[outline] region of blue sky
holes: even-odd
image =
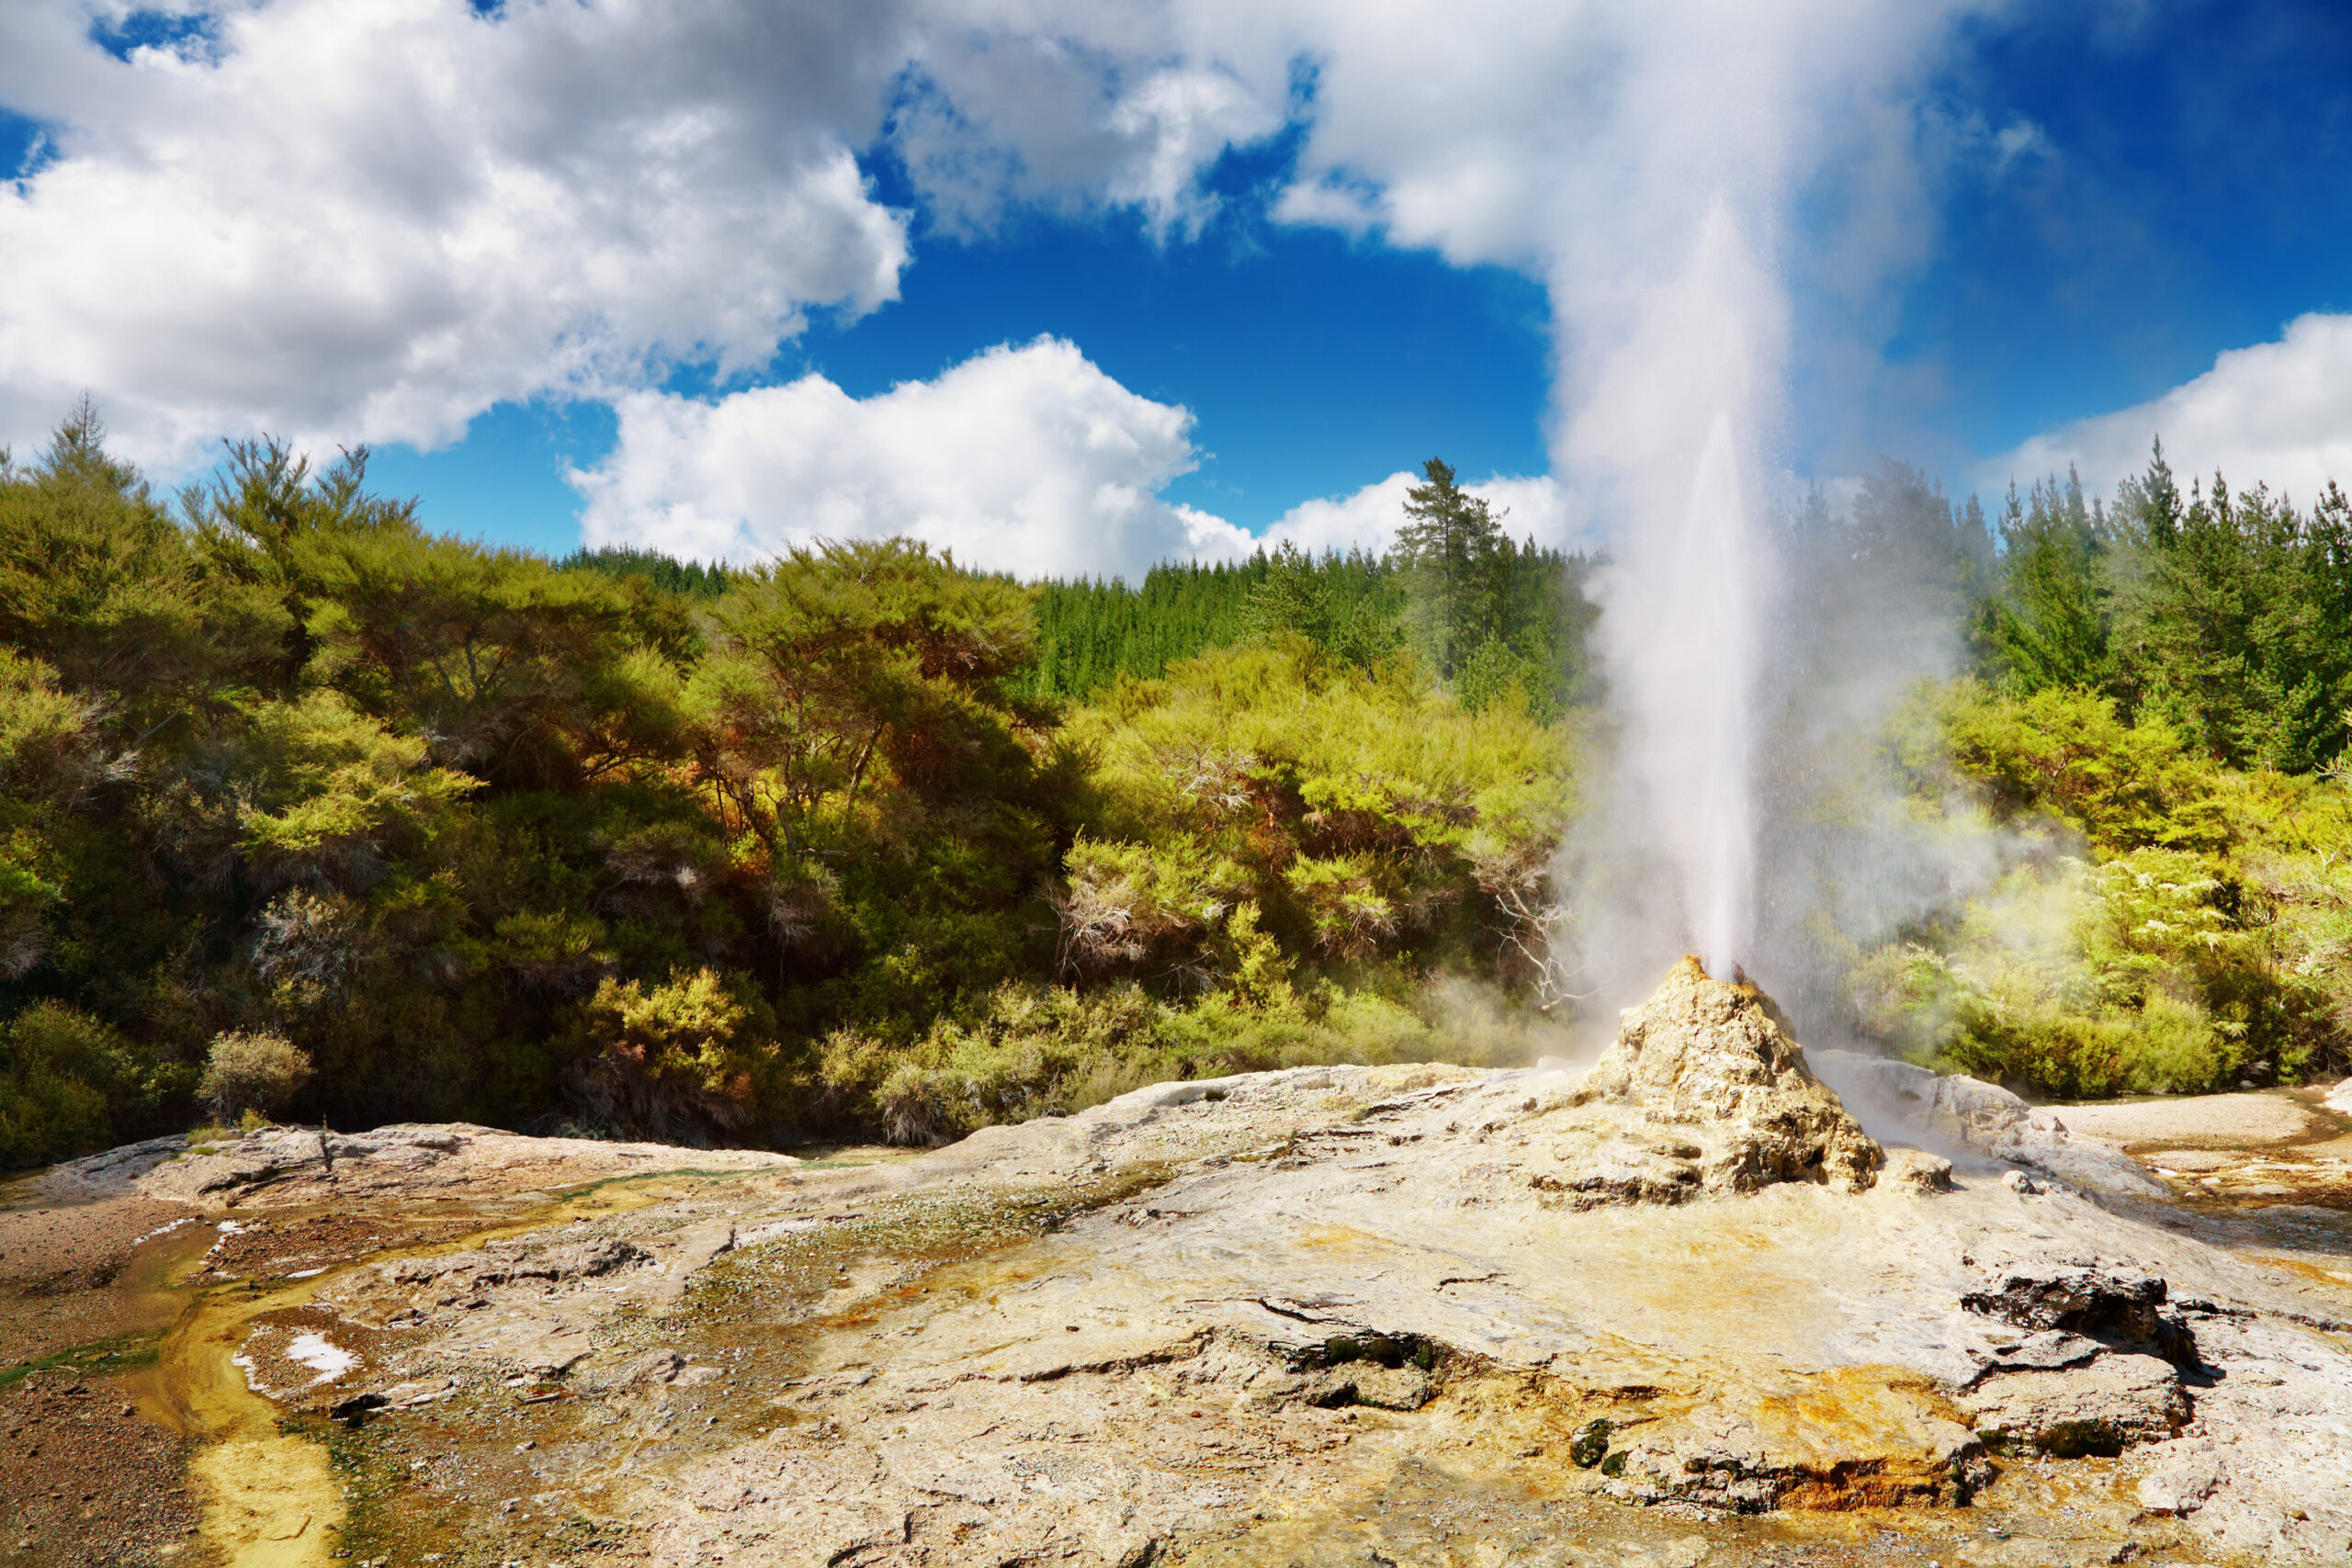
[[[368,441],[377,479],[443,529],[560,553],[583,537],[747,556],[814,533],[910,531],[1013,570],[1132,570],[1166,554],[1228,554],[1270,530],[1310,543],[1379,542],[1395,517],[1396,473],[1441,454],[1469,477],[1500,476],[1531,530],[1575,543],[1624,525],[1647,458],[1621,457],[1615,409],[1738,403],[1763,466],[1830,480],[1893,453],[1965,490],[2027,465],[2075,461],[2107,483],[2162,425],[2175,452],[2307,491],[2351,453],[2352,13],[2340,0],[2017,6],[1962,0],[1795,0],[1766,12],[1720,0],[1375,5],[1338,24],[1308,0],[1157,0],[1111,11],[1055,0],[1017,29],[976,0],[714,6],[665,16],[624,4],[402,0],[358,23],[323,0],[27,1],[0,21],[0,436],[25,451],[64,399],[90,389],[126,448],[166,481],[201,471],[222,437],[271,430],[313,447]],[[1611,355],[1718,304],[1753,359],[1758,384],[1716,388],[1704,343],[1645,380]],[[1751,266],[1711,296],[1695,260],[1707,211],[1728,212]]]
[[[2352,6],[2292,0],[2281,5],[2154,6],[2137,29],[2102,26],[2096,8],[2052,7],[2022,25],[1982,28],[1952,85],[1997,124],[2022,116],[2046,141],[2004,178],[1957,182],[1945,209],[1945,243],[1911,291],[1896,354],[1949,366],[1948,429],[1973,455],[1997,454],[2057,423],[2152,399],[2208,368],[2219,352],[2268,340],[2299,313],[2352,310]]]
[[[1975,466],[2067,422],[2147,401],[2209,368],[2220,352],[2266,341],[2303,311],[2352,311],[2352,6],[2302,3],[2254,8],[2212,5],[2154,8],[2134,28],[2089,7],[2051,7],[2023,22],[1975,28],[1928,103],[1936,111],[2034,128],[2039,137],[2005,168],[1951,179],[1941,194],[1934,259],[1905,285],[1886,358],[1916,378],[1909,396],[1880,409],[1800,409],[1786,457],[1807,476],[1850,472],[1883,452],[1915,459],[1964,488]],[[924,232],[921,200],[885,148],[864,160],[884,198],[917,211],[917,243],[900,300],[853,323],[820,323],[775,358],[770,378],[820,372],[857,397],[937,372],[985,346],[1050,333],[1070,339],[1125,386],[1196,414],[1201,466],[1164,491],[1259,532],[1304,499],[1345,493],[1435,453],[1468,474],[1544,472],[1552,350],[1550,313],[1539,281],[1506,266],[1453,267],[1433,254],[1270,221],[1266,209],[1296,139],[1283,135],[1210,171],[1221,209],[1199,236],[1153,242],[1137,215],[1022,216],[985,237]],[[446,450],[387,449],[378,468],[387,485],[421,494],[442,525],[553,549],[574,542],[580,495],[560,479],[562,465],[601,458],[613,436],[597,412],[504,406]]]

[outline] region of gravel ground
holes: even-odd
[[[111,1337],[162,1327],[176,1310],[177,1301],[154,1299],[130,1264],[142,1244],[159,1252],[186,1238],[197,1222],[186,1206],[130,1196],[59,1208],[0,1210],[0,1371]]]
[[[177,1568],[210,1561],[196,1536],[201,1510],[186,1484],[187,1449],[183,1439],[141,1415],[131,1393],[135,1373],[103,1376],[69,1365],[26,1374],[0,1390],[0,1437],[11,1459],[0,1468],[0,1563],[11,1568],[83,1568],[86,1565],[173,1564]]]
[[[398,1215],[322,1213],[289,1217],[240,1219],[213,1231],[216,1238],[205,1258],[206,1271],[198,1277],[204,1283],[228,1278],[265,1280],[302,1277],[361,1256],[390,1248],[408,1250],[425,1247],[483,1228],[479,1217],[413,1219]]]

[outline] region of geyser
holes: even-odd
[[[1748,522],[1728,413],[1719,412],[1712,422],[1675,552],[1679,594],[1670,595],[1658,666],[1682,694],[1669,705],[1658,752],[1689,772],[1694,787],[1681,829],[1683,901],[1698,950],[1711,975],[1728,980],[1745,949],[1753,898],[1756,841],[1751,783],[1757,643]]]
[[[1572,852],[1580,883],[1586,967],[1609,990],[1655,975],[1678,953],[1695,951],[1711,975],[1726,980],[1753,955],[1758,880],[1757,730],[1767,598],[1774,575],[1753,491],[1759,434],[1777,401],[1784,307],[1729,208],[1719,203],[1699,227],[1686,267],[1643,299],[1638,327],[1605,368],[1575,431],[1574,454],[1609,477],[1621,516],[1615,562],[1600,582],[1601,641],[1618,721],[1616,784],[1588,841]]]

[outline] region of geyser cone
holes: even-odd
[[[1645,1003],[1622,1012],[1619,1036],[1593,1067],[1587,1085],[1601,1098],[1638,1103],[1653,1121],[1689,1123],[1714,1134],[1702,1183],[1710,1190],[1748,1190],[1779,1181],[1814,1181],[1858,1191],[1871,1187],[1885,1153],[1847,1111],[1836,1093],[1814,1076],[1780,1010],[1757,986],[1713,980],[1696,957],[1686,957],[1671,970]]]

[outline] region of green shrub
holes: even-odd
[[[605,979],[574,1024],[575,1045],[588,1058],[574,1078],[575,1090],[596,1114],[626,1130],[660,1138],[706,1139],[712,1131],[729,1132],[744,1124],[767,1081],[777,1047],[742,992],[748,988],[704,967],[649,988],[639,982]]]
[[[1010,982],[965,1015],[942,1021],[903,1046],[846,1029],[829,1036],[816,1060],[815,1100],[848,1122],[879,1128],[891,1142],[918,1145],[944,1142],[986,1125],[1078,1111],[1148,1084],[1311,1065],[1433,1061],[1487,1064],[1526,1061],[1554,1043],[1542,1023],[1494,1001],[1483,987],[1441,983],[1420,990],[1410,1006],[1369,990],[1320,986],[1302,997],[1285,987],[1254,998],[1228,987],[1185,1004],[1156,999],[1131,984],[1090,990]]]
[[[1856,1015],[1866,1031],[1894,1044],[1913,1059],[2064,1099],[2200,1090],[2228,1085],[2266,1052],[2275,1071],[2297,1065],[2284,1025],[2292,1010],[2260,932],[2240,929],[2216,903],[2225,887],[2202,859],[2177,852],[2144,850],[2098,866],[2065,860],[2048,874],[2027,866],[1967,910],[1943,953],[1915,943],[1884,947],[1858,964],[1849,980]]]
[[[16,1166],[53,1162],[101,1148],[115,1141],[117,1109],[136,1112],[153,1097],[153,1080],[141,1073],[133,1052],[118,1032],[85,1014],[52,1001],[35,1002],[0,1029],[0,1165]]]
[[[1408,662],[1361,670],[1295,638],[1209,653],[1174,667],[1164,681],[1122,682],[1069,720],[1070,736],[1090,755],[1100,806],[1067,860],[1068,893],[1061,905],[1064,975],[1168,975],[1192,986],[1216,983],[1253,953],[1285,965],[1358,965],[1405,956],[1426,971],[1452,964],[1502,964],[1510,944],[1497,936],[1529,919],[1524,867],[1547,864],[1574,805],[1573,748],[1566,725],[1536,723],[1522,703],[1494,702],[1473,713]]]
[[[288,1106],[311,1080],[313,1069],[310,1055],[280,1035],[264,1032],[225,1032],[212,1041],[197,1094],[222,1119],[274,1114]]]
[[[2011,817],[2044,812],[2084,833],[2095,846],[2123,850],[2151,845],[2209,850],[2221,849],[2231,834],[2223,807],[2214,795],[2223,780],[2213,763],[2188,751],[2179,735],[2157,719],[2127,724],[2111,698],[2071,688],[2045,688],[2021,699],[2003,696],[1978,682],[1962,679],[1936,693],[1943,751],[1959,775],[1982,790],[1997,811]]]
[[[1950,808],[1955,793],[1987,808],[2031,846],[2075,845],[2078,858],[2036,859],[1905,942],[1859,958],[1849,977],[1855,1019],[1863,1030],[1911,1055],[2055,1096],[2190,1091],[2343,1068],[2352,1021],[2352,799],[2335,779],[2224,771],[2153,719],[2126,725],[2109,697],[2056,687],[2018,698],[1967,681],[1926,693],[1889,738],[1916,794]]]

